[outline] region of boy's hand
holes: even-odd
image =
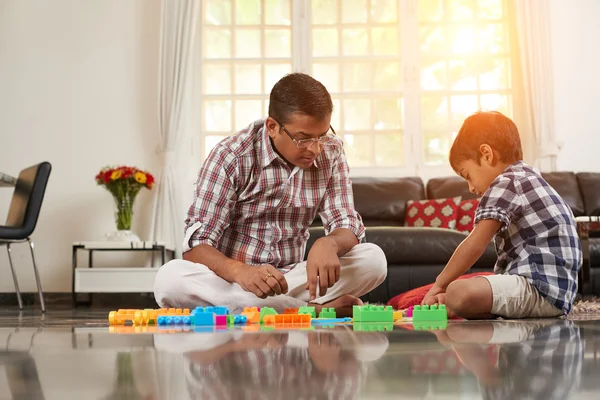
[[[446,290],[434,284],[432,288],[428,291],[421,303],[423,305],[441,304],[445,304],[446,293],[445,295]]]

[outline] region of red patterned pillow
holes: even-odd
[[[468,233],[472,231],[474,222],[475,214],[477,208],[479,204],[479,199],[472,199],[468,200],[463,200],[460,204],[458,210],[456,229],[461,232],[465,232]]]
[[[407,206],[405,220],[405,226],[414,227],[431,227],[455,229],[459,204],[462,197],[456,197],[452,198],[443,199],[421,200],[417,201],[411,200],[407,201]]]

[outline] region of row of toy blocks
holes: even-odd
[[[132,321],[135,324],[139,325],[141,324],[156,323],[156,319],[158,315],[190,315],[189,309],[161,308],[163,309],[147,309],[143,310],[135,309],[121,309],[109,312],[109,325],[121,325],[128,321]]]
[[[442,305],[433,305],[429,306],[425,305],[422,306],[418,305],[414,306],[412,313],[413,322],[430,321],[447,321],[447,310],[445,305],[441,304]]]
[[[268,325],[281,324],[287,324],[291,323],[295,324],[297,323],[302,324],[306,324],[306,323],[310,324],[311,320],[311,316],[307,314],[276,314],[274,315],[266,315],[263,319],[263,323]]]
[[[393,322],[394,320],[393,308],[390,306],[384,306],[370,305],[358,306],[354,305],[353,308],[353,322]]]

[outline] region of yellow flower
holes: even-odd
[[[111,176],[111,180],[116,180],[120,178],[122,174],[122,171],[120,170],[116,170],[112,172]]]
[[[146,174],[138,171],[138,172],[135,173],[135,180],[141,184],[145,184],[147,180]]]

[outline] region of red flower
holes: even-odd
[[[109,182],[110,182],[111,175],[113,171],[112,169],[107,169],[109,170],[105,171],[103,177],[102,177],[105,184]]]
[[[150,173],[146,173],[147,180],[146,181],[146,185],[150,190],[153,187],[155,179],[154,178]]]

